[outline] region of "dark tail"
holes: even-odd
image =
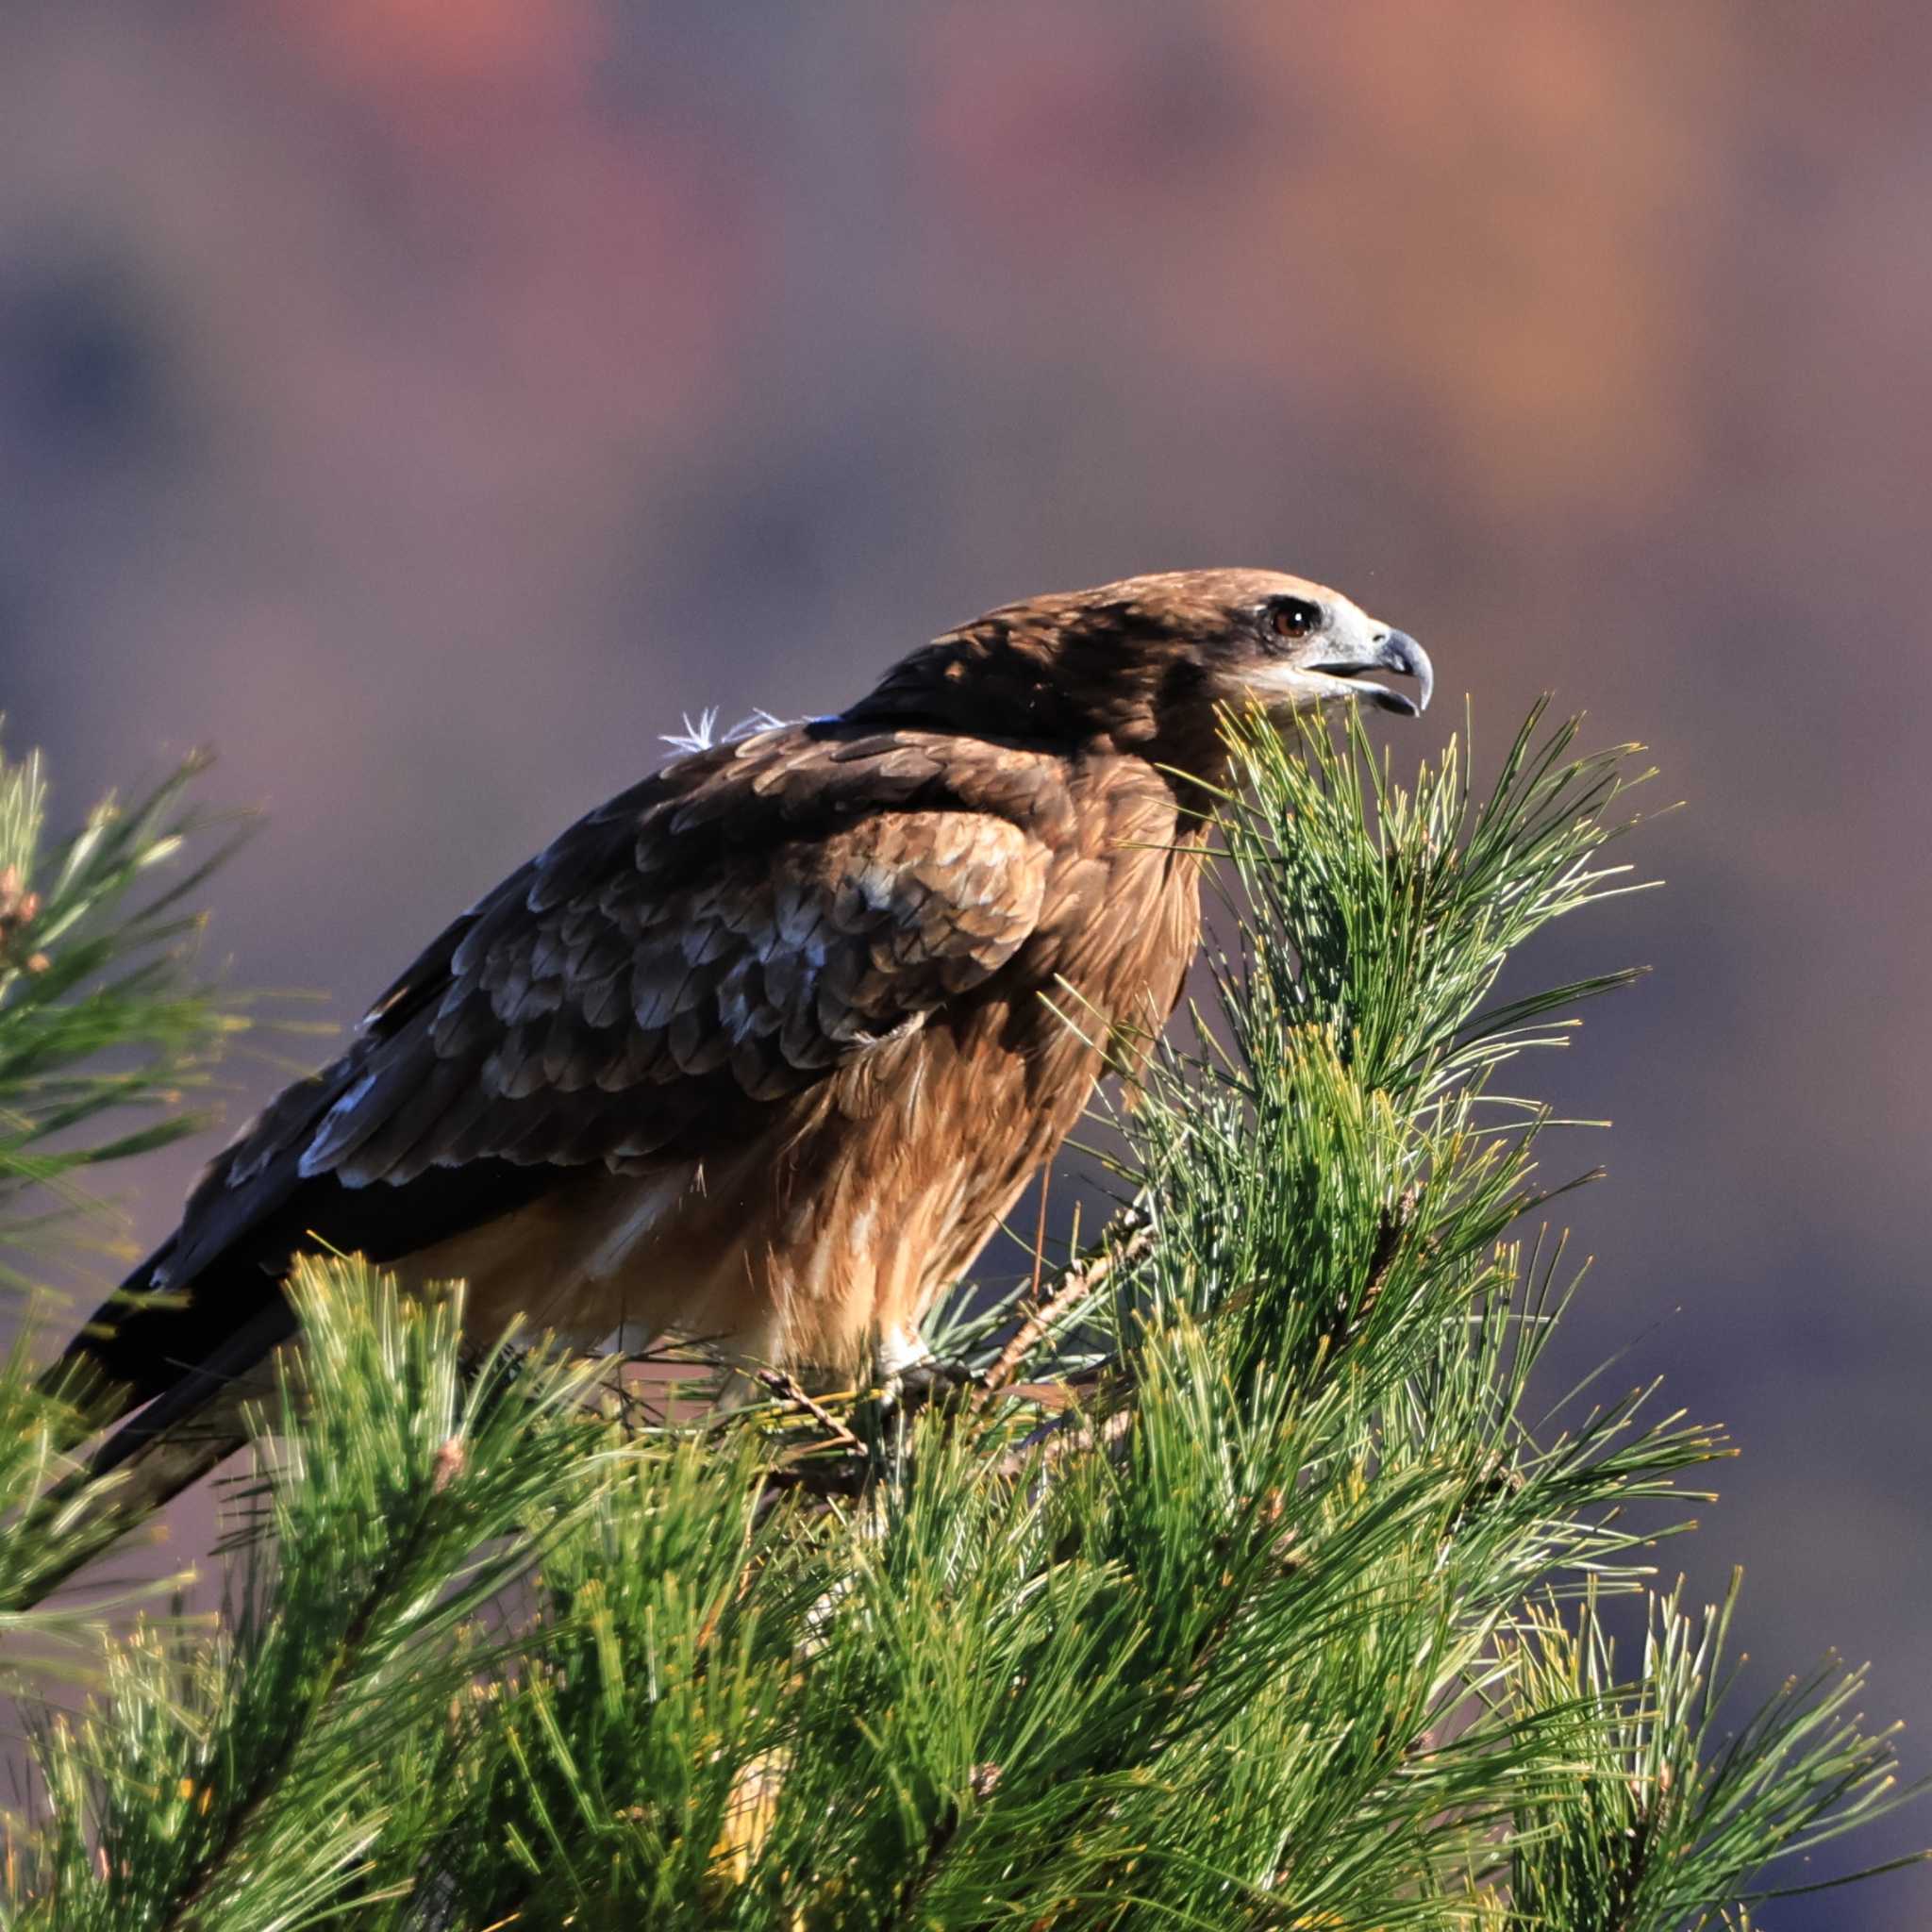
[[[57,1567],[39,1573],[20,1601],[4,1606],[16,1611],[39,1601],[106,1547],[245,1444],[242,1407],[273,1392],[259,1373],[275,1350],[297,1332],[296,1317],[281,1292],[264,1297],[258,1270],[250,1283],[256,1308],[234,1328],[219,1333],[194,1305],[220,1293],[220,1283],[196,1281],[192,1301],[158,1293],[154,1279],[172,1250],[172,1242],[148,1258],[89,1321],[40,1380],[41,1392],[59,1402],[73,1418],[60,1446],[70,1450],[104,1427],[114,1430],[77,1471],[38,1499],[12,1533],[58,1524],[63,1554]]]

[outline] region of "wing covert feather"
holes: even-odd
[[[1038,923],[1052,852],[1041,839],[961,791],[959,762],[980,759],[1006,792],[1041,782],[1028,756],[933,735],[895,733],[825,740],[797,726],[678,763],[577,824],[447,929],[377,1003],[344,1058],[279,1098],[207,1176],[203,1195],[283,1171],[285,1188],[327,1174],[345,1186],[403,1185],[431,1168],[484,1161],[618,1166],[704,1157],[711,1136],[743,1129],[759,1106],[795,1095],[1000,971]]]

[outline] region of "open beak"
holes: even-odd
[[[1433,690],[1433,668],[1426,653],[1413,638],[1401,630],[1378,630],[1372,639],[1373,656],[1356,662],[1320,662],[1308,667],[1312,672],[1348,684],[1351,693],[1381,708],[1412,718],[1427,708]],[[1416,679],[1417,694],[1414,699],[1367,679],[1364,673],[1382,669]]]

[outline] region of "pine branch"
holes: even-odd
[[[208,1088],[219,1054],[248,1024],[239,1000],[220,995],[193,973],[200,922],[181,909],[246,827],[190,804],[187,795],[208,761],[194,757],[128,809],[105,800],[72,838],[45,848],[46,786],[37,755],[16,764],[0,758],[0,1292],[40,1293],[45,1266],[104,1245],[105,1209],[80,1183],[89,1173],[193,1132],[208,1117],[186,1098]],[[0,1375],[0,1681],[27,1669],[87,1674],[103,1614],[178,1582],[175,1576],[95,1594],[87,1605],[26,1607],[125,1527],[118,1485],[95,1485],[86,1497],[60,1494],[65,1448],[85,1432],[84,1420],[33,1388],[34,1308],[26,1306]]]
[[[88,1205],[74,1179],[82,1171],[164,1144],[205,1124],[206,1114],[183,1107],[187,1093],[207,1088],[215,1058],[227,1040],[248,1024],[236,999],[221,999],[192,976],[192,949],[201,923],[179,908],[248,830],[245,821],[195,808],[185,796],[208,761],[193,758],[128,809],[109,799],[95,808],[81,830],[51,853],[42,851],[46,792],[37,757],[18,765],[0,761],[0,1245],[42,1252],[73,1233],[62,1222],[20,1207],[37,1191],[70,1208]],[[197,851],[202,855],[145,902],[136,896],[157,872]],[[75,1136],[129,1112],[150,1118],[133,1131]],[[28,1290],[37,1284],[17,1265],[0,1264],[0,1284]]]

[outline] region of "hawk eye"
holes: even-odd
[[[1324,621],[1322,609],[1317,604],[1296,597],[1282,597],[1272,602],[1270,619],[1273,630],[1279,636],[1290,639],[1302,639],[1320,629]]]

